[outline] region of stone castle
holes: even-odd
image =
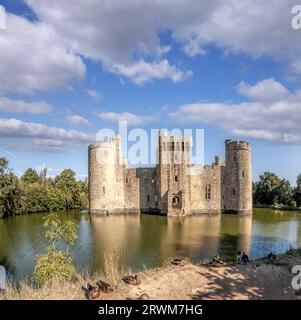
[[[187,215],[233,213],[242,214],[252,214],[252,184],[251,147],[249,143],[244,141],[225,140],[225,162],[221,161],[220,156],[216,156],[214,162],[210,165],[199,165],[191,164],[192,146],[192,138],[184,136],[170,136],[165,132],[161,132],[159,136],[158,153],[158,159],[156,167],[136,168],[130,168],[122,157],[120,136],[111,137],[104,142],[89,145],[89,197],[90,212],[96,214],[126,214],[143,212],[148,213],[154,213],[171,216],[183,216]]]

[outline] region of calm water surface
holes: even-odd
[[[181,256],[190,257],[195,263],[203,258],[211,257],[217,253],[224,258],[233,258],[237,250],[246,250],[252,259],[261,257],[272,251],[278,253],[286,251],[289,247],[301,246],[301,213],[295,212],[274,211],[267,209],[254,209],[253,217],[241,217],[233,215],[223,215],[219,217],[190,217],[183,219],[148,215],[134,216],[115,216],[92,218],[86,213],[72,212],[60,214],[61,219],[74,219],[78,225],[79,238],[72,248],[77,266],[92,273],[104,269],[104,256],[109,254],[114,256],[119,266],[128,267],[138,270],[144,266],[151,267],[159,266],[172,257]],[[42,221],[43,214],[33,214],[31,215],[17,216],[5,219],[0,219],[0,264],[4,264],[17,279],[21,279],[32,274],[35,256],[45,250],[47,243],[43,236]]]

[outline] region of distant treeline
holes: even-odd
[[[17,177],[9,167],[8,159],[0,158],[0,218],[12,215],[19,215],[27,213],[45,212],[62,210],[88,208],[88,186],[87,179],[80,181],[75,180],[76,174],[70,169],[66,169],[54,178],[47,177],[47,169],[43,169],[39,174],[32,168],[27,169],[21,177]]]
[[[253,201],[254,205],[263,205],[278,208],[284,207],[299,208],[301,207],[301,174],[298,175],[297,179],[297,183],[295,189],[291,186],[289,181],[284,179],[279,178],[276,174],[269,172],[265,172],[259,177],[259,181],[253,183]]]

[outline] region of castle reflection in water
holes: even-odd
[[[142,264],[146,266],[160,266],[174,257],[188,257],[194,262],[198,262],[212,257],[213,255],[218,254],[227,259],[234,259],[237,250],[249,252],[252,240],[252,216],[240,216],[228,215],[207,217],[209,216],[189,217],[181,219],[177,218],[170,218],[148,215],[138,215],[130,216],[118,215],[120,216],[97,217],[91,216],[91,227],[93,231],[94,257],[95,269],[101,269],[105,268],[105,264],[108,259],[113,259],[118,266],[130,266],[134,268],[141,268]]]

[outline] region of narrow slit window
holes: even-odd
[[[178,182],[178,176],[176,174],[175,178],[175,182]]]
[[[209,184],[207,184],[205,188],[205,199],[207,200],[211,199],[211,185]]]
[[[103,187],[103,194],[105,194],[105,187]]]

